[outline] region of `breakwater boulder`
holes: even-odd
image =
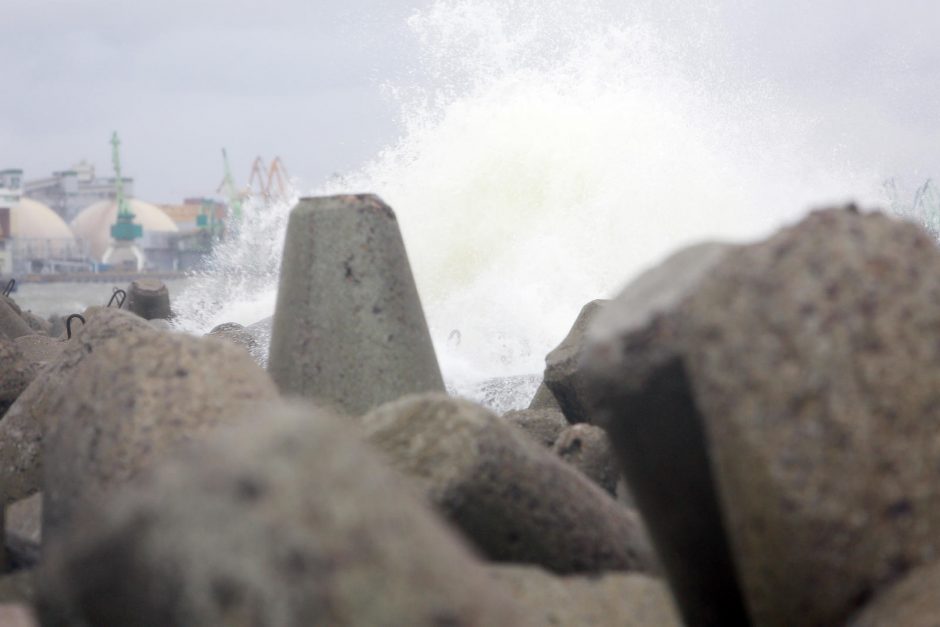
[[[145,278],[132,281],[127,289],[127,296],[123,308],[137,315],[146,320],[152,320],[157,319],[168,320],[172,318],[169,293],[165,284],[157,279]]]
[[[585,343],[585,333],[591,323],[609,300],[596,300],[584,305],[568,334],[560,344],[547,355],[544,376],[544,384],[555,400],[570,423],[590,422],[590,417],[586,409],[585,386],[580,367],[582,353]],[[539,404],[550,403],[550,398],[546,397],[544,390]]]
[[[44,625],[74,624],[117,625],[209,625],[238,624],[316,626],[380,625],[425,627],[508,627],[533,625],[487,576],[483,568],[453,532],[441,523],[400,477],[383,465],[344,420],[316,408],[273,404],[248,413],[249,424],[221,432],[211,441],[194,446],[121,490],[83,526],[73,528],[50,551],[40,582],[40,605]]]
[[[540,625],[591,627],[680,627],[682,623],[666,585],[659,579],[640,573],[606,573],[602,575],[578,576],[559,576],[536,567],[511,565],[496,565],[488,568],[488,573],[495,583],[518,604],[526,608],[528,614]]]
[[[543,410],[530,410],[511,410],[503,415],[504,420],[525,433],[535,441],[548,448],[552,447],[559,436],[569,425],[563,414],[559,411],[549,409]]]
[[[101,341],[61,385],[60,393],[49,403],[49,414],[56,416],[45,437],[44,466],[43,537],[47,540],[66,529],[79,509],[96,506],[106,494],[190,440],[201,438],[239,414],[249,404],[275,398],[278,392],[265,372],[242,350],[223,341],[155,331],[148,326],[137,331]]]
[[[381,406],[360,419],[368,442],[384,453],[390,464],[414,479],[437,509],[458,528],[491,560],[538,564],[559,573],[623,570],[650,571],[656,567],[645,533],[636,515],[620,506],[592,482],[523,433],[479,405],[438,394],[412,396]]]
[[[214,337],[228,341],[247,350],[250,354],[254,355],[259,351],[260,347],[256,334],[249,330],[241,324],[230,322],[218,325],[210,330],[207,336]]]
[[[283,394],[298,396],[333,405],[354,416],[406,394],[445,390],[394,211],[374,195],[303,198],[291,212],[284,249],[268,369]]]
[[[2,419],[10,407],[37,375],[38,369],[37,364],[25,356],[15,342],[0,336],[0,389],[0,419]]]
[[[26,335],[34,334],[34,331],[20,313],[18,307],[14,310],[15,304],[11,299],[5,298],[0,298],[0,335],[10,340]]]
[[[589,331],[588,345],[578,367],[587,392],[592,421],[608,432],[633,498],[647,526],[685,620],[689,624],[746,625],[747,615],[723,522],[705,436],[680,358],[667,350],[655,350],[661,320],[701,283],[732,248],[723,244],[705,243],[680,250],[630,283],[610,305]]]
[[[679,298],[641,321],[626,289],[606,321],[597,320],[597,341],[587,361],[596,387],[597,421],[609,427],[640,507],[655,515],[641,479],[639,443],[674,461],[691,453],[706,460],[751,621],[765,625],[841,624],[874,597],[913,570],[937,559],[940,533],[940,486],[927,470],[940,464],[940,370],[936,366],[940,357],[940,252],[932,238],[914,225],[854,210],[821,210],[763,242],[730,251]],[[686,565],[697,561],[695,552],[685,554]],[[707,565],[708,576],[715,580],[714,565]]]
[[[80,365],[104,342],[110,339],[126,337],[141,332],[152,332],[144,321],[134,315],[115,309],[98,308],[92,311],[86,311],[88,324],[78,329],[76,334],[57,358],[38,371],[30,385],[21,393],[0,422],[0,507],[28,496],[41,489],[42,477],[42,446],[44,434],[57,423],[60,416],[56,409],[66,391],[66,385]],[[104,387],[109,382],[105,380],[97,384]]]
[[[576,468],[613,497],[617,497],[617,486],[620,473],[608,436],[604,430],[596,426],[584,423],[570,426],[560,433],[552,447],[553,452],[566,462]]]

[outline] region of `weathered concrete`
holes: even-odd
[[[368,441],[385,454],[390,463],[413,478],[434,505],[492,560],[539,564],[559,573],[613,570],[654,570],[655,562],[639,518],[614,501],[589,480],[540,445],[481,406],[439,394],[411,396],[382,406],[360,419]]]
[[[4,604],[23,603],[28,604],[33,601],[35,594],[35,577],[33,572],[29,571],[23,571],[13,574],[8,574],[0,577],[0,604]]]
[[[14,402],[24,391],[37,375],[38,369],[35,363],[25,357],[15,342],[0,335],[0,418],[3,418],[7,411]]]
[[[617,485],[620,473],[608,436],[604,430],[593,425],[581,423],[569,427],[560,434],[553,445],[553,452],[581,472],[613,497],[617,496]]]
[[[856,617],[849,622],[849,627],[875,627],[892,626],[915,627],[936,627],[940,618],[940,561],[930,565],[913,570],[900,581],[875,596]]]
[[[48,364],[35,376],[35,380],[21,393],[0,422],[0,475],[4,479],[0,484],[0,508],[16,500],[24,498],[42,488],[42,450],[43,434],[60,418],[53,408],[63,393],[63,387],[83,361],[95,351],[99,344],[109,339],[136,333],[154,333],[143,320],[131,314],[114,309],[98,308],[88,319],[88,326],[80,327],[58,359]],[[106,382],[98,382],[99,387]]]
[[[490,576],[500,589],[509,595],[520,605],[526,608],[528,616],[539,625],[591,627],[681,627],[682,623],[666,585],[660,580],[638,573],[607,573],[601,576],[572,576],[560,577],[536,567],[498,565],[487,568]]]
[[[26,359],[31,362],[37,364],[44,364],[57,358],[65,348],[65,343],[57,339],[44,335],[34,334],[32,335],[25,335],[17,338],[13,341]]]
[[[207,335],[228,341],[247,350],[250,354],[254,355],[260,348],[256,335],[241,324],[229,322],[218,325],[211,330]]]
[[[608,431],[634,500],[648,528],[685,621],[691,625],[744,625],[748,622],[714,484],[702,420],[697,411],[681,358],[669,349],[653,350],[664,325],[662,318],[687,296],[732,249],[722,244],[703,244],[682,250],[636,279],[609,305],[590,330],[581,376],[586,380],[589,403],[593,403],[592,421]]]
[[[544,375],[544,384],[551,392],[563,412],[570,423],[590,422],[590,418],[585,404],[584,391],[585,384],[580,367],[581,356],[585,343],[585,332],[593,320],[609,301],[603,300],[595,300],[585,305],[582,309],[565,339],[552,351],[546,357],[546,367]]]
[[[379,462],[346,421],[309,407],[289,407],[267,405],[251,416],[251,426],[232,429],[162,466],[155,474],[141,477],[117,496],[63,542],[50,547],[39,593],[44,625],[73,624],[81,620],[94,625],[230,625],[337,626],[382,625],[408,627],[531,625],[490,579],[459,539],[416,497],[403,479]]]
[[[12,340],[21,336],[33,334],[34,332],[20,314],[12,308],[7,299],[0,299],[0,335]]]
[[[127,298],[123,308],[147,320],[160,319],[168,320],[172,318],[169,293],[164,283],[157,279],[139,279],[132,282],[127,289]]]
[[[37,492],[31,496],[12,503],[6,509],[6,532],[10,535],[15,535],[37,544],[41,542],[42,494]]]
[[[935,241],[914,225],[855,211],[820,211],[763,242],[732,252],[673,309],[640,332],[613,336],[598,358],[621,391],[640,376],[662,380],[671,368],[674,396],[686,398],[686,407],[672,407],[672,414],[703,426],[728,532],[753,622],[766,625],[843,624],[874,591],[940,555],[940,484],[932,478],[940,456],[940,324],[940,254]],[[622,420],[630,413],[658,420],[648,392],[646,404],[604,403]]]
[[[276,389],[265,372],[242,350],[220,340],[144,330],[100,342],[62,385],[62,392],[49,407],[49,412],[59,417],[46,434],[43,515],[43,537],[47,540],[67,527],[78,509],[95,506],[107,493],[189,441],[203,437],[253,403],[278,397]]]
[[[26,604],[20,603],[0,603],[0,625],[7,627],[39,627],[39,624],[31,607]]]
[[[409,393],[445,390],[394,212],[376,196],[337,196],[302,199],[291,213],[285,246],[271,344],[269,371],[283,393],[332,404],[353,416]]]
[[[528,407],[531,410],[549,409],[561,411],[561,407],[554,395],[543,381],[539,386]]]
[[[564,415],[559,410],[518,410],[508,412],[503,415],[503,419],[515,427],[520,429],[535,441],[548,448],[552,447],[559,436],[569,425]]]

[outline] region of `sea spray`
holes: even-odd
[[[655,10],[611,8],[613,4],[522,0],[506,2],[444,0],[417,12],[409,22],[423,53],[408,82],[384,86],[401,104],[401,137],[359,170],[315,188],[312,193],[376,192],[397,211],[445,378],[451,387],[482,399],[481,381],[540,373],[545,355],[561,340],[584,302],[614,294],[625,281],[678,246],[708,238],[740,240],[760,236],[816,204],[853,198],[865,201],[876,195],[878,176],[860,171],[835,147],[813,145],[814,126],[769,85],[738,82],[726,65],[733,56],[707,11],[696,13],[689,3],[668,3],[695,13],[686,23]],[[261,210],[261,229],[245,228],[215,255],[218,285],[210,277],[183,300],[193,303],[190,328],[201,330],[224,319],[248,323],[271,313],[287,204]],[[510,404],[520,405],[531,391],[525,387]]]

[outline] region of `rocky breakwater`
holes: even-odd
[[[476,405],[444,396],[435,357],[392,211],[374,196],[303,200],[295,211],[274,324],[271,377],[248,355],[258,341],[231,324],[204,339],[178,334],[126,309],[90,308],[71,339],[56,338],[58,351],[35,362],[6,337],[0,385],[11,405],[0,421],[0,486],[11,535],[0,546],[28,542],[31,550],[0,566],[0,616],[47,625],[257,625],[522,626],[550,623],[604,625],[673,625],[679,620],[638,517],[551,449],[568,423],[559,413],[510,422]],[[559,453],[575,460],[570,437]],[[285,401],[280,395],[307,397],[307,402]]]

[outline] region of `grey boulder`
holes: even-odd
[[[393,627],[509,627],[531,624],[488,578],[484,569],[451,531],[419,500],[401,478],[378,461],[344,420],[311,407],[271,404],[248,414],[249,424],[220,432],[217,438],[184,451],[117,494],[86,523],[51,548],[40,581],[40,605],[44,626],[65,624],[142,626],[275,625],[300,627],[378,625]]]
[[[360,420],[368,442],[384,453],[391,464],[413,478],[432,503],[491,560],[538,564],[560,573],[623,570],[650,571],[656,567],[644,530],[636,515],[620,506],[592,482],[527,436],[481,406],[440,394],[410,396],[374,410]]]

